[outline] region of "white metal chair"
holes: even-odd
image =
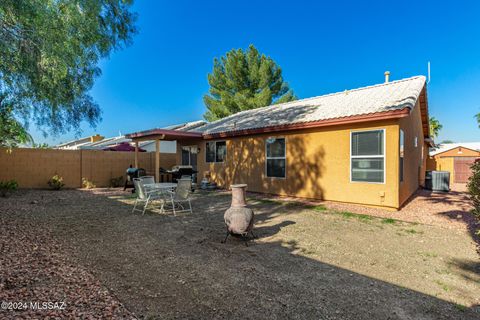
[[[134,178],[133,180],[135,188],[137,195],[132,213],[136,211],[142,211],[142,215],[144,215],[145,211],[150,203],[155,200],[162,200],[162,209],[163,211],[164,199],[162,196],[162,192],[160,190],[150,189],[146,188],[144,185],[154,183],[154,179],[152,182],[149,178],[154,178],[152,177],[143,177],[141,178]],[[138,209],[136,208],[138,203],[144,203],[143,210]]]
[[[188,212],[193,213],[190,196],[191,194],[192,182],[190,177],[185,179],[181,179],[177,180],[177,186],[175,191],[168,191],[170,198],[169,202],[171,203],[174,215],[179,212]],[[183,205],[188,203],[188,208]],[[180,210],[175,209],[178,207]]]
[[[194,192],[196,188],[196,184],[197,185],[194,181],[195,181],[195,176],[193,175],[183,175],[182,174],[181,179],[190,179],[192,182],[191,187],[191,191]]]
[[[138,178],[141,180],[143,185],[152,184],[156,183],[155,182],[155,180],[153,176],[145,176]]]

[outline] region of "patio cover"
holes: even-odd
[[[160,140],[174,141],[196,139],[202,139],[203,137],[201,133],[197,132],[193,132],[181,131],[166,129],[153,129],[129,134],[125,136],[135,142],[135,166],[138,167],[138,161],[139,141],[151,140],[155,140],[155,179],[158,183],[160,179]]]

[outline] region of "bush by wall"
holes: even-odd
[[[65,185],[64,181],[63,183],[63,178],[57,174],[55,174],[47,183],[52,190],[58,190],[62,189]]]
[[[14,180],[10,180],[6,181],[0,181],[0,195],[1,197],[5,197],[18,188],[18,183]]]
[[[478,160],[471,166],[472,174],[469,180],[467,187],[468,185],[468,190],[474,206],[474,212],[476,216],[480,218],[480,160]]]

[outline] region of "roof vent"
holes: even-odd
[[[385,83],[388,83],[389,82],[390,72],[389,71],[385,71],[384,76],[385,74]]]

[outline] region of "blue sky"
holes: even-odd
[[[137,1],[133,9],[139,14],[138,24],[139,32],[131,46],[122,51],[114,52],[108,59],[101,62],[102,74],[97,80],[90,93],[103,109],[102,119],[96,130],[84,125],[82,137],[97,133],[110,136],[200,119],[206,110],[201,97],[208,91],[207,74],[211,71],[213,58],[221,56],[233,48],[245,48],[252,43],[262,52],[272,57],[283,68],[283,75],[299,98],[304,98],[383,82],[385,70],[390,70],[392,80],[427,73],[427,62],[431,61],[431,81],[428,87],[430,114],[441,121],[443,129],[438,140],[480,141],[480,131],[473,117],[480,109],[480,1],[449,2],[433,1],[329,1],[325,3],[310,1],[234,1]],[[35,141],[53,143],[74,139],[74,133],[45,138],[32,127]]]

